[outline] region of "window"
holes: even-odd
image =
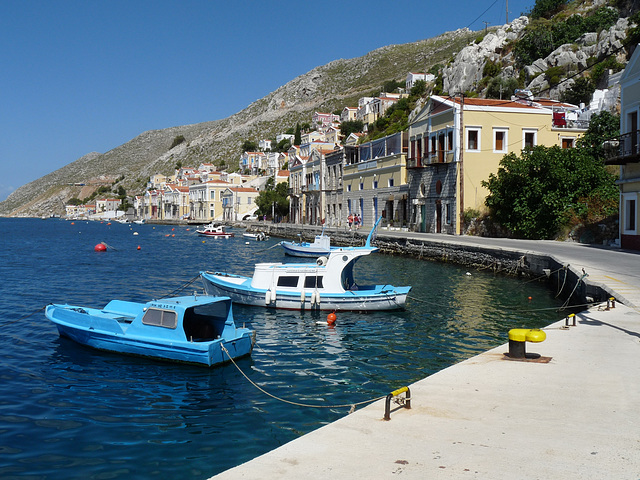
[[[523,128],[523,148],[532,148],[536,146],[537,144],[537,130],[524,130]]]
[[[280,276],[279,278],[278,276],[277,286],[282,287],[297,287],[299,277],[297,276]]]
[[[167,310],[163,310],[155,308],[149,308],[142,318],[142,323],[146,325],[163,327],[168,328],[175,329],[177,325],[177,317],[176,312]]]
[[[467,151],[480,151],[480,129],[476,128],[471,128],[467,127]]]
[[[373,189],[377,189],[378,187],[378,182],[379,181],[375,180],[373,182]]]
[[[304,284],[304,288],[323,288],[323,277],[321,276],[306,276]]]
[[[359,190],[363,190],[364,188],[364,184],[365,183],[361,182],[359,184]]]
[[[449,203],[446,203],[445,206],[445,223],[448,225],[452,224],[451,223],[451,207]]]
[[[351,192],[351,184],[348,184],[347,187],[347,192]]]
[[[634,193],[623,197],[624,205],[624,233],[631,234],[636,234],[636,221],[637,211],[636,194]]]
[[[392,177],[388,179],[388,187],[393,187],[394,185],[394,181],[393,177]]]
[[[215,191],[213,190],[211,191],[210,192],[210,200],[215,200]]]
[[[575,138],[562,138],[561,141],[561,145],[563,149],[573,148],[575,145]]]
[[[507,148],[508,143],[507,139],[508,129],[499,129],[495,128],[494,131],[494,142],[493,149],[494,153],[506,153],[508,149]]]

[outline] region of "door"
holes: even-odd
[[[437,201],[436,204],[436,233],[441,233],[442,229],[442,208],[441,201]]]

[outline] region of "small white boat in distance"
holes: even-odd
[[[230,238],[234,236],[234,234],[226,231],[224,226],[219,224],[211,223],[207,225],[202,229],[197,229],[196,232],[200,235],[219,238]]]
[[[270,237],[263,232],[244,232],[243,235],[244,238],[251,239],[257,241],[264,241],[269,239]]]
[[[411,286],[397,287],[390,285],[357,285],[354,276],[354,266],[357,260],[378,250],[370,244],[375,227],[370,232],[364,247],[336,247],[326,256],[319,257],[314,263],[256,263],[253,278],[224,272],[201,272],[206,294],[211,295],[222,295],[230,297],[233,302],[247,305],[296,310],[355,311],[392,310],[404,308]]]
[[[324,255],[328,255],[332,249],[330,245],[330,237],[324,234],[324,227],[321,235],[316,235],[313,242],[303,242],[301,239],[299,243],[286,241],[283,241],[279,244],[284,248],[285,254],[298,257],[312,257],[316,258]]]

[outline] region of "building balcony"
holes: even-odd
[[[605,156],[605,164],[610,165],[625,165],[629,163],[636,163],[640,162],[640,130],[627,133],[606,141],[603,145]]]

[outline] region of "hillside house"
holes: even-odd
[[[431,82],[435,80],[435,75],[426,73],[420,73],[408,72],[405,84],[406,92],[410,93],[411,89],[414,87],[416,82],[420,80],[427,82]]]
[[[335,114],[330,113],[314,112],[312,119],[311,126],[316,129],[328,126],[332,124],[340,121],[340,116]]]
[[[357,114],[358,108],[354,107],[344,107],[341,113],[340,120],[340,122],[355,121],[357,118]]]

